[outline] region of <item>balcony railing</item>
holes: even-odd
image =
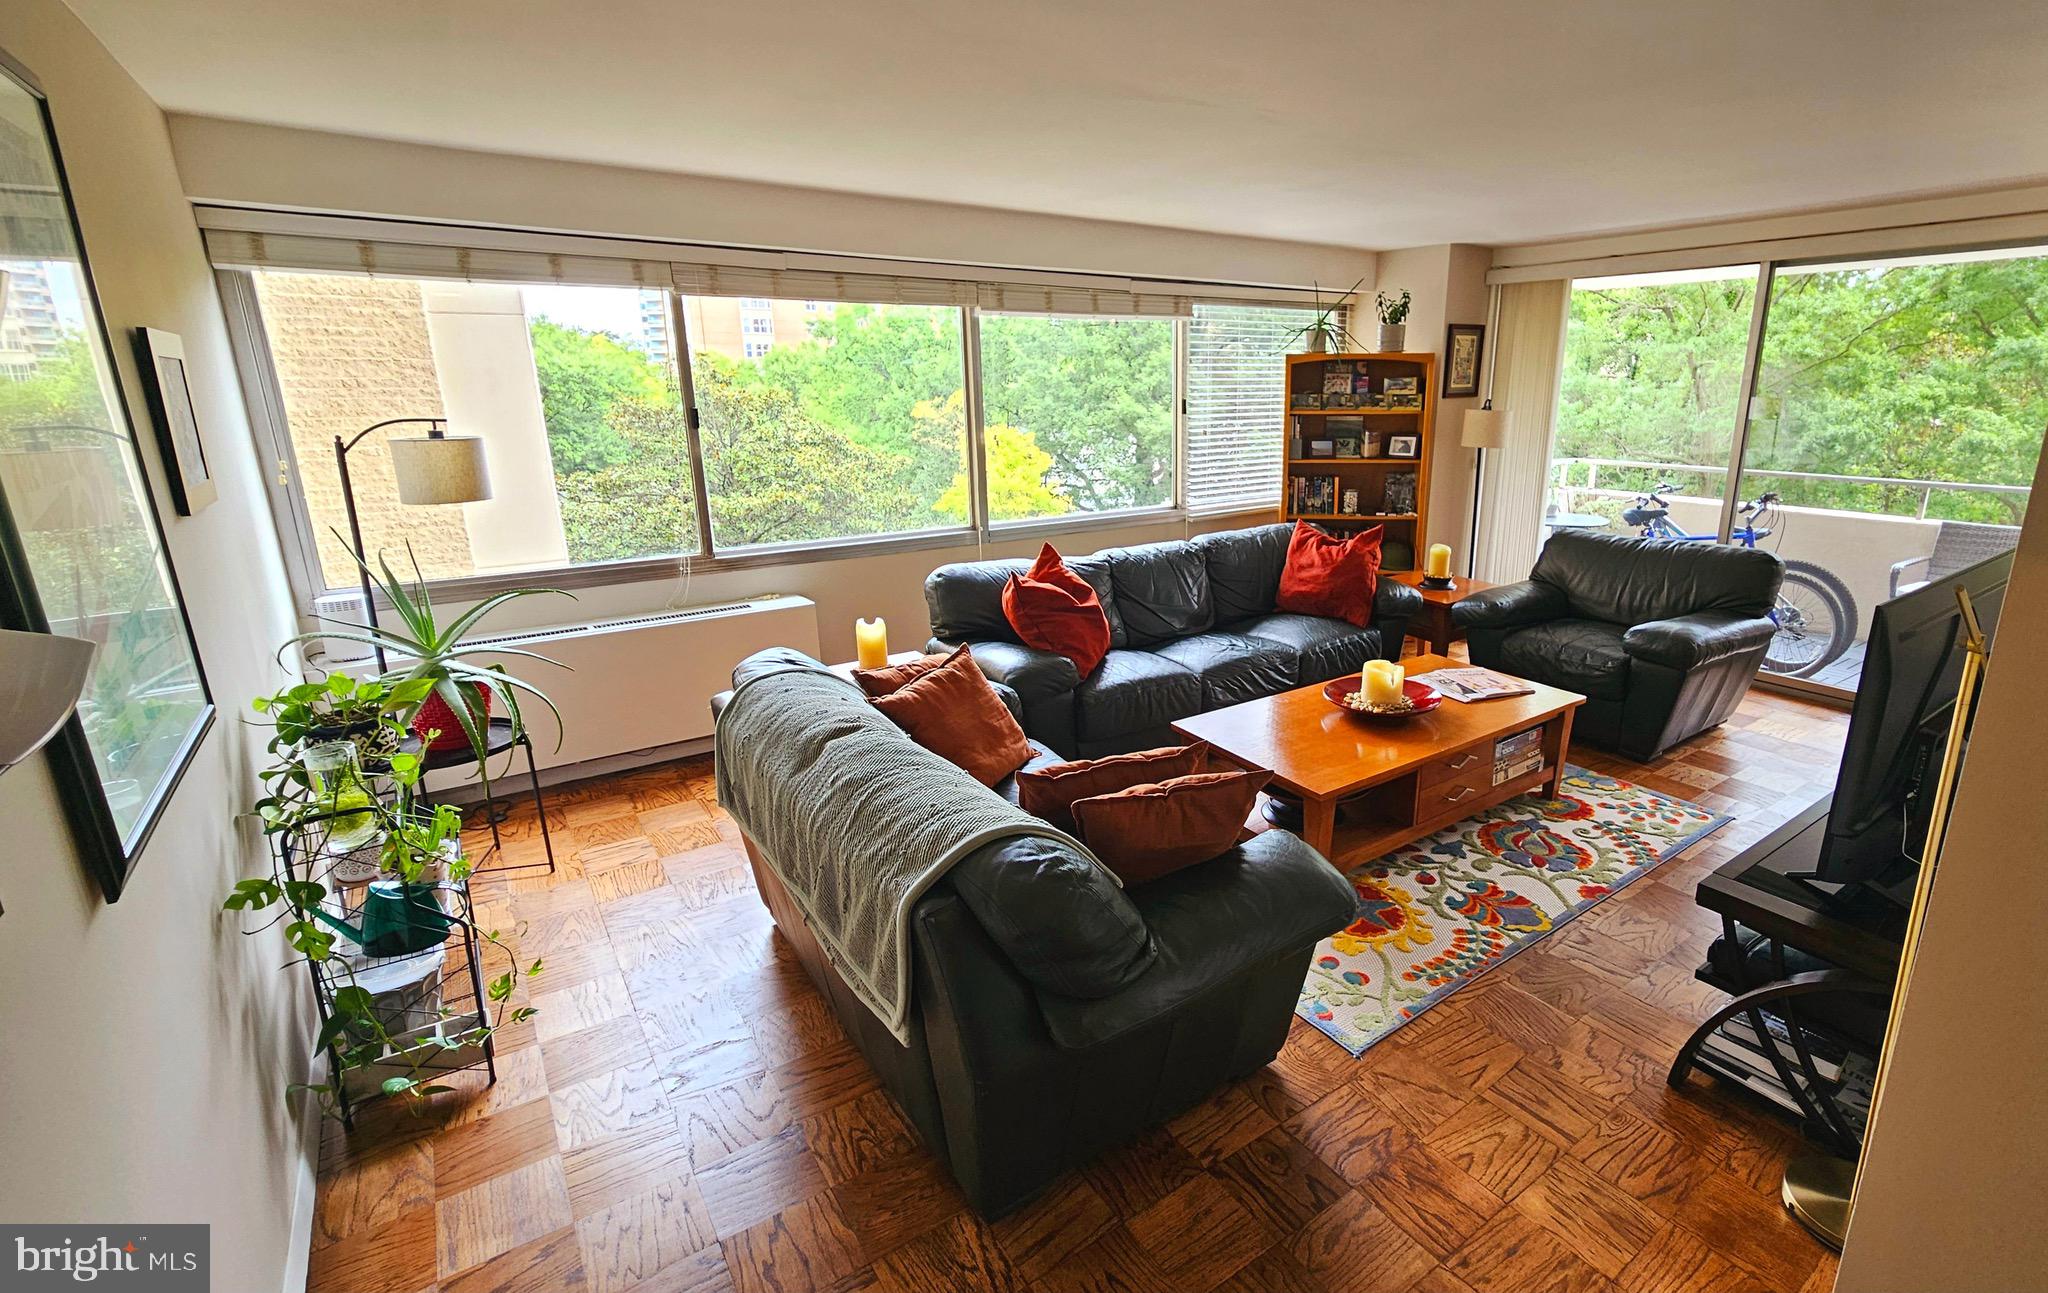
[[[1930,501],[1938,491],[2017,497],[2024,508],[2032,489],[2028,486],[1748,468],[1744,475],[1753,477],[1899,488],[1918,492],[1919,500],[1914,517],[1926,520]],[[1638,469],[1662,473],[1707,476],[1726,475],[1727,465],[1682,464],[1607,458],[1569,457],[1553,459],[1551,486],[1572,495],[1582,493],[1611,497],[1633,497],[1643,492],[1639,489],[1601,489],[1598,484],[1601,468]],[[1584,482],[1572,479],[1574,467],[1584,467]]]

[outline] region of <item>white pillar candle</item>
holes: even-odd
[[[1366,701],[1370,705],[1380,706],[1396,704],[1403,693],[1405,670],[1399,665],[1385,660],[1372,660],[1365,663],[1362,683]]]

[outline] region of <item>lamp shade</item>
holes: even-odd
[[[1477,449],[1495,449],[1505,446],[1508,427],[1508,411],[1489,408],[1469,409],[1464,413],[1461,432],[1462,447]]]
[[[46,743],[74,710],[89,680],[96,645],[88,640],[51,634],[0,630],[0,772],[20,762]]]
[[[483,439],[472,436],[395,437],[388,442],[400,503],[411,505],[464,503],[488,500],[493,496]]]

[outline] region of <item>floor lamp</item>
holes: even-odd
[[[358,561],[367,627],[378,628],[373,586],[348,463],[348,453],[373,432],[400,425],[425,425],[429,429],[424,437],[390,437],[388,444],[400,504],[413,505],[465,503],[490,500],[492,491],[483,439],[473,436],[451,436],[446,433],[446,418],[393,418],[368,427],[347,439],[336,435],[334,449],[354,553]],[[381,644],[372,644],[379,672],[390,668]]]
[[[1477,409],[1469,409],[1465,412],[1461,430],[1461,446],[1475,450],[1474,485],[1470,539],[1468,550],[1468,576],[1476,577],[1477,546],[1483,487],[1483,464],[1486,450],[1501,448],[1506,444],[1508,413],[1503,410],[1494,410],[1490,397]]]

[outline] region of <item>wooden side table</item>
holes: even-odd
[[[1418,589],[1424,601],[1423,611],[1418,620],[1409,626],[1409,635],[1427,642],[1431,651],[1439,655],[1447,655],[1451,643],[1464,634],[1452,622],[1451,608],[1466,596],[1495,586],[1488,582],[1466,577],[1453,577],[1453,587],[1449,589],[1433,589],[1422,587],[1422,573],[1410,571],[1391,574],[1385,577]]]

